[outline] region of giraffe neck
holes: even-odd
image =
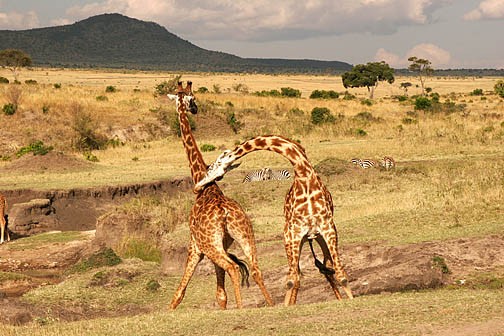
[[[190,124],[185,110],[184,104],[179,104],[178,108],[178,112],[180,125],[181,135],[184,147],[189,161],[189,165],[191,172],[192,179],[195,184],[201,180],[206,174],[207,166],[198,147],[195,139],[191,130]]]
[[[307,158],[304,148],[300,145],[286,138],[279,136],[260,136],[249,140],[236,147],[233,151],[234,156],[238,159],[252,152],[260,150],[264,150],[276,152],[284,157],[292,164],[296,178],[307,178],[316,176],[316,174],[313,167]]]

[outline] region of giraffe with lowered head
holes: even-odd
[[[299,144],[280,136],[259,136],[242,143],[233,150],[223,152],[210,167],[205,178],[195,185],[195,191],[204,193],[206,183],[213,183],[215,179],[223,176],[233,162],[250,153],[259,150],[266,150],[275,152],[285,157],[293,166],[295,172],[293,183],[285,198],[284,211],[285,218],[284,241],[289,267],[286,286],[287,290],[284,305],[292,305],[296,303],[297,295],[300,285],[300,272],[299,267],[300,253],[304,242],[308,241],[315,259],[315,264],[328,281],[335,295],[338,300],[342,298],[337,285],[341,285],[347,296],[352,300],[353,296],[348,284],[348,277],[344,269],[338,253],[338,237],[336,227],[333,220],[334,213],[332,196],[320,178],[307,158],[304,148]],[[312,244],[313,239],[321,246],[325,261],[322,263],[316,259]]]
[[[261,290],[268,305],[273,306],[273,300],[265,287],[261,271],[258,266],[257,253],[251,221],[237,202],[225,196],[216,183],[210,183],[204,190],[196,193],[196,200],[191,210],[190,217],[190,242],[185,270],[180,284],[173,297],[170,308],[175,309],[183,299],[188,284],[199,262],[206,256],[214,263],[217,280],[217,286],[216,297],[218,305],[224,310],[227,305],[227,295],[225,289],[225,273],[227,272],[232,280],[237,308],[242,307],[239,277],[249,274],[245,263],[226,251],[235,240],[239,244],[248,260],[253,278]],[[186,111],[196,114],[197,108],[191,82],[187,82],[186,89],[179,81],[177,95],[167,95],[171,100],[175,100],[180,123],[180,127],[183,144],[188,158],[193,182],[198,183],[206,174],[207,166],[193,136]]]

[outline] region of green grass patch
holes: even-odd
[[[35,249],[39,247],[43,246],[47,244],[58,243],[66,243],[72,241],[89,239],[89,236],[84,233],[76,231],[68,231],[64,232],[49,232],[35,235],[21,239],[15,240],[9,243],[8,248],[10,250],[14,250]]]
[[[18,281],[25,280],[29,279],[29,277],[23,274],[21,274],[13,272],[6,272],[0,271],[0,284],[7,281]]]

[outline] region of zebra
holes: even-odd
[[[376,164],[377,163],[373,160],[369,159],[363,159],[365,160],[360,160],[359,163],[360,167],[364,169],[371,168],[375,166]]]
[[[381,160],[380,165],[382,167],[386,170],[392,169],[395,168],[395,161],[392,157],[388,156],[386,156]]]
[[[361,160],[358,158],[352,158],[351,161],[352,164],[356,165],[360,165]]]
[[[284,169],[278,170],[273,170],[269,168],[262,168],[262,169],[249,172],[245,177],[241,183],[258,181],[273,180],[283,180],[290,179],[291,175],[288,170]]]

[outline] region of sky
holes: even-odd
[[[229,53],[242,57],[263,58],[314,59],[346,62],[354,65],[383,60],[396,69],[408,67],[408,57],[413,56],[430,60],[434,69],[461,68],[491,68],[504,69],[504,0],[275,0],[271,1],[259,0],[0,0],[0,30],[20,30],[69,24],[96,15],[106,13],[118,13],[134,18],[158,23],[172,33],[202,48]]]

